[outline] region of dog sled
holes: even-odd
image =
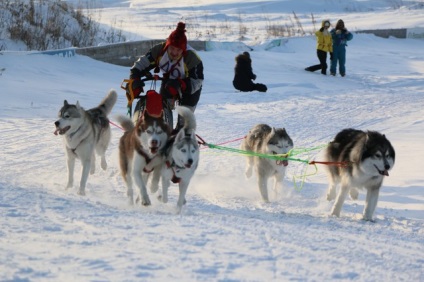
[[[151,109],[157,113],[163,112],[163,117],[164,121],[168,124],[171,129],[173,128],[173,114],[172,110],[175,109],[175,105],[178,99],[168,99],[163,97],[160,93],[156,91],[156,85],[157,81],[162,81],[163,77],[155,74],[155,75],[148,76],[140,80],[143,82],[151,81],[150,89],[145,92],[143,87],[141,93],[137,96],[134,94],[132,86],[133,81],[130,79],[124,79],[121,84],[121,88],[126,91],[127,102],[127,113],[133,121],[135,125],[143,115],[142,115],[146,108]],[[138,100],[137,101],[133,111],[132,106],[134,100]]]

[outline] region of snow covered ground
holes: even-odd
[[[258,82],[268,84],[268,93],[238,93],[232,87],[234,59],[238,52],[227,50],[199,52],[205,67],[205,80],[202,95],[196,114],[199,135],[208,143],[238,148],[241,138],[258,122],[286,128],[297,148],[310,148],[328,143],[339,130],[348,127],[381,131],[391,141],[396,151],[396,164],[383,184],[375,215],[376,223],[365,222],[360,219],[364,204],[364,192],[357,201],[346,200],[340,218],[329,217],[331,205],[325,198],[327,180],[324,166],[307,167],[309,176],[302,183],[305,165],[299,162],[290,162],[284,190],[272,196],[269,204],[261,203],[255,179],[245,180],[244,175],[244,156],[215,149],[202,149],[200,165],[188,190],[187,203],[181,215],[176,215],[177,186],[171,186],[169,203],[161,204],[152,196],[153,205],[149,207],[128,207],[118,164],[118,143],[122,130],[112,126],[113,138],[107,155],[109,164],[108,171],[99,171],[89,177],[85,198],[76,194],[77,187],[65,191],[66,167],[62,140],[53,134],[57,113],[66,98],[71,103],[78,101],[86,108],[96,106],[111,87],[121,94],[110,118],[126,113],[126,97],[118,85],[129,75],[129,68],[107,64],[83,56],[63,57],[20,52],[3,52],[0,56],[0,85],[2,100],[0,107],[0,281],[9,281],[338,281],[343,280],[366,281],[424,281],[424,178],[422,170],[424,131],[424,40],[384,38],[355,33],[347,48],[347,76],[343,78],[305,72],[304,68],[317,62],[314,37],[290,38],[284,45],[265,51],[263,45],[254,45],[251,55]],[[229,6],[226,1],[182,1],[202,4],[219,12]],[[137,6],[141,1],[103,1],[105,11],[116,6],[126,9],[127,3]],[[302,158],[320,159],[320,150]],[[80,178],[80,166],[77,162],[76,179]],[[373,18],[379,17],[379,13],[374,11]]]

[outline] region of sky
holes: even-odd
[[[187,203],[179,215],[176,208],[178,189],[174,184],[170,187],[168,203],[162,204],[151,194],[152,207],[128,206],[125,185],[120,175],[118,159],[118,143],[123,131],[112,124],[112,140],[107,153],[108,169],[89,176],[85,197],[77,195],[77,186],[66,190],[66,162],[62,138],[53,134],[57,114],[65,99],[72,103],[78,102],[86,109],[97,106],[110,89],[117,89],[119,98],[109,118],[115,123],[117,115],[126,115],[126,97],[119,84],[129,75],[129,68],[105,63],[82,56],[63,57],[11,50],[1,52],[0,59],[2,102],[0,106],[0,281],[332,281],[424,281],[424,178],[422,170],[424,131],[424,67],[423,40],[413,39],[380,38],[372,35],[355,33],[347,48],[346,77],[333,77],[304,71],[305,67],[317,63],[314,36],[285,38],[280,46],[269,48],[269,40],[250,46],[256,81],[268,85],[268,92],[240,93],[232,87],[234,59],[241,50],[230,43],[224,48],[198,52],[205,66],[205,79],[201,98],[196,110],[197,134],[210,144],[219,144],[225,148],[239,148],[240,141],[255,124],[262,123],[286,128],[296,148],[322,148],[343,128],[383,132],[396,150],[396,163],[384,181],[373,222],[361,221],[365,194],[362,190],[357,202],[347,198],[339,218],[329,216],[332,204],[325,197],[327,185],[326,167],[319,165],[315,168],[296,161],[290,161],[282,190],[271,193],[269,204],[261,202],[255,178],[244,178],[245,156],[223,150],[202,148],[199,166],[187,192]],[[271,5],[274,11],[291,12],[276,1],[193,1],[179,1],[184,9],[200,7],[216,14],[227,14],[229,10],[250,5]],[[155,1],[103,1],[104,21],[112,8],[115,13],[143,13],[143,5],[155,7]],[[384,6],[394,1],[373,1],[375,6],[369,22],[387,19],[394,11]],[[342,1],[324,1],[329,10],[349,14],[350,18],[368,18],[365,11],[344,12]],[[322,149],[317,149],[299,157],[307,160],[322,160]],[[170,1],[165,1],[154,21],[171,14]],[[251,25],[255,24],[255,9],[246,9]],[[302,9],[301,1],[284,1],[291,10],[293,4]],[[81,167],[77,161],[75,179],[78,184]],[[412,20],[406,16],[401,20],[413,26]],[[363,1],[349,1],[360,8]],[[406,7],[397,11],[401,15]]]

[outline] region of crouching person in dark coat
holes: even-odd
[[[255,83],[251,80],[256,80],[256,76],[253,72],[252,67],[252,63],[249,52],[244,52],[236,57],[235,74],[233,82],[233,86],[238,90],[245,92],[255,91],[264,92],[268,91],[266,85],[259,83]]]

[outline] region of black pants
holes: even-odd
[[[322,74],[326,74],[327,68],[327,52],[320,50],[317,49],[317,56],[320,62],[320,64],[314,65],[307,68],[305,69],[312,72],[320,69]]]

